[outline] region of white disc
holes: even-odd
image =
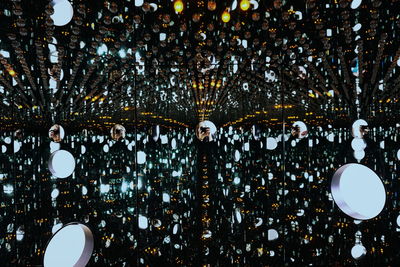
[[[79,223],[72,223],[65,226],[56,232],[50,240],[46,248],[44,256],[44,267],[69,267],[73,266],[78,267],[84,267],[88,263],[93,251],[94,243],[92,232],[87,226]]]
[[[74,13],[73,8],[71,4],[68,0],[53,0],[52,3],[54,11],[54,15],[51,15],[51,19],[54,21],[54,25],[57,26],[63,26],[67,24],[72,20],[73,14]]]
[[[49,160],[48,165],[50,171],[55,177],[60,178],[65,178],[69,176],[74,172],[75,168],[75,159],[71,153],[65,150],[58,150],[54,152],[50,156]]]
[[[331,185],[332,196],[333,196],[335,202],[343,212],[353,218],[361,220],[365,220],[373,218],[378,215],[384,207],[386,199],[386,194],[385,189],[381,180],[376,173],[367,167],[361,164],[351,163],[343,166],[336,171],[333,177]]]
[[[365,247],[364,246],[360,244],[356,244],[351,250],[351,254],[353,258],[357,260],[361,258],[366,255],[366,251],[367,252]]]
[[[266,141],[267,144],[266,147],[268,150],[272,150],[276,149],[278,144],[275,138],[271,137],[268,137]]]

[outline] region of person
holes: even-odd
[[[124,126],[120,125],[121,124],[116,124],[111,130],[111,135],[112,139],[113,139],[117,141],[125,138],[126,132]]]
[[[199,127],[200,131],[199,135],[199,139],[204,142],[208,142],[213,140],[212,137],[210,129],[210,127]]]
[[[50,138],[55,142],[61,142],[62,138],[61,134],[60,125],[56,124],[52,126],[49,131],[49,138]]]

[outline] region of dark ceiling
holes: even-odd
[[[253,1],[249,11],[241,11],[236,1],[216,1],[216,10],[210,10],[211,1],[184,1],[184,11],[176,14],[173,1],[128,1],[70,0],[75,12],[72,21],[65,26],[54,26],[50,16],[54,11],[48,0],[1,0],[0,5],[0,107],[3,121],[24,123],[57,121],[99,123],[103,120],[131,123],[135,120],[176,125],[191,125],[202,119],[210,119],[221,125],[234,121],[259,120],[267,122],[280,114],[283,106],[288,115],[309,112],[324,114],[324,119],[342,116],[349,118],[397,114],[397,98],[400,86],[399,12],[400,0],[363,0],[357,7],[357,0],[323,1]],[[228,7],[231,17],[229,22],[223,23],[220,16]]]

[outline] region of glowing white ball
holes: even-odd
[[[138,151],[137,154],[137,163],[140,164],[144,164],[146,161],[146,153],[142,151]]]
[[[67,24],[72,20],[73,14],[74,13],[73,8],[71,4],[68,0],[53,0],[51,4],[53,5],[54,13],[55,14],[51,15],[51,19],[54,21],[54,25],[57,26],[63,26]]]
[[[367,252],[365,247],[364,246],[360,244],[356,244],[351,250],[351,254],[354,259],[356,259],[356,260],[361,258],[366,255],[366,251]]]
[[[142,229],[147,229],[148,227],[148,221],[147,217],[143,216],[144,215],[139,215],[139,228]]]
[[[275,138],[271,137],[268,137],[267,140],[267,146],[266,146],[268,150],[272,150],[276,149],[278,144]]]
[[[397,157],[399,161],[400,159],[400,148],[397,152]]]
[[[354,151],[354,158],[358,160],[359,161],[361,161],[365,156],[365,152],[364,150],[360,150],[358,151]]]
[[[367,167],[361,164],[351,163],[343,166],[336,171],[333,177],[331,185],[332,196],[333,196],[335,202],[343,212],[353,218],[361,220],[367,220],[379,215],[384,207],[386,199],[386,194],[385,189],[381,180],[376,173]]]
[[[363,0],[353,0],[351,4],[351,8],[354,9],[356,9],[361,5],[362,1]]]
[[[94,243],[92,232],[87,226],[77,223],[73,223],[65,226],[55,233],[48,244],[45,251],[44,258],[44,267],[69,267],[73,266],[78,267],[84,267],[89,261],[93,251]]]
[[[75,159],[71,153],[65,150],[58,150],[54,152],[50,156],[49,160],[48,165],[50,171],[55,177],[60,178],[65,178],[69,176],[74,172],[75,168]]]
[[[59,144],[61,143],[51,142],[50,143],[50,153],[52,153],[58,150],[60,150],[61,145]]]
[[[235,150],[234,157],[234,159],[236,162],[239,161],[241,156],[239,151],[237,150]]]
[[[273,241],[277,239],[278,239],[279,235],[277,231],[278,230],[273,229],[269,229],[268,232],[268,239],[269,241]]]
[[[367,145],[364,139],[358,138],[354,138],[351,143],[351,146],[354,151],[360,151],[365,149]]]

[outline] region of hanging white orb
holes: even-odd
[[[76,163],[75,164],[75,159],[71,153],[65,150],[58,150],[54,152],[50,156],[49,160],[48,165],[50,171],[55,177],[60,178],[66,178],[72,174],[74,172]]]
[[[67,0],[53,0],[51,4],[52,5],[55,13],[50,16],[53,21],[55,26],[63,26],[67,24],[72,20],[74,12],[71,3]]]

